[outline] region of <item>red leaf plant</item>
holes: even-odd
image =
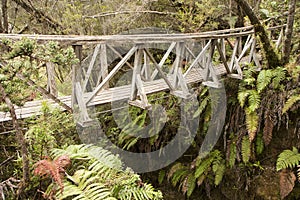
[[[41,160],[34,164],[34,174],[37,175],[44,177],[50,177],[60,186],[61,192],[63,192],[64,188],[62,181],[62,179],[64,175],[65,170],[64,168],[68,166],[71,162],[71,161],[68,155],[63,155],[54,160],[47,159]]]

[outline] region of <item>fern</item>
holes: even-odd
[[[192,174],[189,174],[186,178],[184,183],[183,184],[182,191],[185,195],[185,192],[189,198],[190,197],[196,186],[196,180],[195,176],[191,173]]]
[[[50,177],[60,186],[61,192],[65,191],[64,190],[64,186],[62,182],[62,180],[65,170],[64,168],[70,164],[70,159],[69,157],[65,155],[61,155],[61,156],[52,161],[48,159],[49,160],[41,160],[34,164],[34,169],[35,167],[34,174],[36,175]]]
[[[242,159],[245,164],[249,162],[251,151],[251,144],[248,136],[244,136],[242,140],[242,149],[241,151],[242,155]]]
[[[201,162],[200,163],[197,167],[195,173],[195,177],[197,178],[202,175],[205,171],[209,170],[209,168],[214,160],[214,157],[210,156],[209,157],[205,159]]]
[[[283,114],[287,112],[294,104],[300,100],[300,94],[296,94],[298,95],[294,95],[289,98],[285,104],[282,110],[282,112]]]
[[[260,105],[260,97],[259,93],[255,90],[249,90],[248,103],[249,103],[248,107],[253,113]]]
[[[276,69],[272,70],[273,74],[273,78],[272,82],[274,89],[276,89],[280,86],[280,82],[286,79],[286,69],[281,67],[277,67]]]
[[[264,124],[263,134],[263,138],[264,142],[266,145],[267,146],[271,142],[273,133],[274,123],[269,115],[269,112],[268,112],[264,115],[266,116]]]
[[[90,199],[88,200],[99,199],[112,200],[121,199],[119,200],[136,199],[140,200],[149,199],[155,199],[157,200],[162,199],[162,194],[160,191],[156,191],[151,185],[142,182],[138,175],[129,170],[123,171],[122,168],[122,164],[119,158],[108,151],[96,146],[90,145],[71,145],[64,150],[60,149],[54,149],[52,153],[53,156],[59,156],[62,154],[66,154],[72,159],[73,167],[72,171],[75,171],[73,175],[67,175],[67,179],[63,180],[63,184],[65,189],[63,193],[55,193],[57,199],[68,199],[83,200]],[[51,194],[55,188],[52,183],[46,192]]]
[[[236,146],[235,142],[231,143],[230,146],[229,159],[228,163],[229,161],[229,166],[232,168],[235,164],[237,149],[236,151]]]
[[[264,89],[266,87],[271,83],[272,75],[272,71],[270,70],[261,70],[257,78],[257,89],[258,93],[261,93]]]
[[[202,114],[205,109],[206,108],[208,103],[210,99],[210,96],[206,96],[201,102],[198,108],[195,113],[194,112],[193,118],[195,118]]]
[[[299,154],[297,148],[293,147],[293,149],[291,150],[285,150],[279,155],[277,160],[276,167],[277,171],[288,168],[290,168],[292,169],[298,165],[300,161],[300,152]]]
[[[159,172],[158,179],[158,183],[161,184],[162,184],[163,181],[166,175],[166,171],[164,170],[160,170]]]
[[[263,140],[262,133],[259,133],[256,138],[256,152],[259,156],[263,151],[264,149],[264,144]]]
[[[225,172],[226,167],[224,161],[221,156],[219,156],[214,160],[212,168],[215,175],[215,178],[214,183],[216,186],[219,185],[223,178],[223,176]]]
[[[250,95],[250,93],[247,89],[246,91],[243,87],[244,90],[240,89],[238,93],[238,99],[241,106],[242,107],[244,107],[246,101],[248,96]]]
[[[258,126],[258,122],[259,118],[256,112],[254,112],[248,109],[246,109],[246,123],[249,136],[249,139],[251,143],[254,139],[256,135],[256,133]]]

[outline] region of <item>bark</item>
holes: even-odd
[[[27,85],[35,87],[37,91],[41,92],[44,95],[60,105],[70,113],[73,113],[72,108],[71,108],[66,104],[62,102],[56,97],[52,94],[47,91],[47,90],[40,86],[36,84],[33,80],[25,78],[22,74],[18,73],[17,76],[19,78],[25,82],[26,82]]]
[[[2,0],[2,10],[3,26],[3,31],[4,33],[8,33],[8,22],[7,7],[7,0]]]
[[[57,22],[49,16],[44,13],[41,11],[35,8],[31,5],[27,3],[23,0],[12,0],[16,3],[33,16],[34,16],[37,21],[47,24],[50,28],[52,28],[57,31],[63,33],[63,29],[62,25]]]
[[[281,64],[280,60],[274,49],[268,36],[267,32],[261,23],[258,18],[255,14],[252,9],[249,5],[245,0],[235,0],[237,4],[241,7],[249,18],[251,22],[251,23],[254,27],[255,32],[259,37],[261,41],[266,57],[268,63],[268,67],[271,68],[275,68]]]
[[[17,141],[20,146],[21,150],[22,161],[23,179],[19,187],[18,192],[18,197],[19,197],[24,194],[24,190],[28,184],[30,180],[30,170],[29,165],[28,152],[24,135],[19,123],[18,124],[17,117],[15,111],[14,106],[9,97],[6,93],[1,83],[0,84],[0,93],[3,99],[7,105],[10,111],[11,119],[12,117],[13,128],[15,129],[16,133],[16,137]]]
[[[289,59],[291,51],[292,38],[293,32],[293,28],[295,15],[296,1],[297,0],[290,0],[289,5],[289,10],[286,30],[285,35],[285,37],[283,45],[283,54],[282,63],[285,64],[289,62]]]

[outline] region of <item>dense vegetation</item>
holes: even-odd
[[[300,193],[300,83],[300,22],[299,1],[293,0],[222,0],[141,0],[137,1],[123,0],[102,1],[98,0],[49,0],[41,1],[19,0],[1,0],[0,33],[105,35],[128,32],[135,28],[158,27],[174,31],[189,33],[240,27],[253,24],[261,47],[263,69],[259,71],[250,63],[244,67],[242,80],[224,78],[227,98],[227,108],[225,124],[222,131],[222,136],[212,151],[204,157],[198,153],[207,132],[212,108],[209,88],[200,84],[193,85],[200,100],[199,108],[192,114],[194,118],[199,117],[199,126],[193,144],[181,158],[167,167],[154,172],[139,174],[126,167],[118,156],[96,145],[81,144],[72,115],[72,109],[66,105],[62,105],[66,111],[61,111],[43,103],[41,114],[27,119],[0,123],[1,152],[0,159],[0,199],[176,199],[300,199]],[[71,95],[71,68],[79,62],[72,48],[67,45],[54,42],[41,43],[25,38],[19,41],[11,41],[0,35],[0,110],[14,114],[13,105],[21,106],[26,102],[47,97],[57,101],[56,96]],[[158,101],[166,110],[168,119],[160,134],[147,138],[136,138],[127,134],[139,130],[149,123],[148,111],[131,106],[129,110],[132,120],[123,129],[119,129],[110,112],[104,112],[111,109],[110,104],[97,107],[99,122],[108,138],[120,147],[133,152],[146,152],[159,150],[175,136],[180,125],[180,100],[166,92],[161,92],[148,97],[150,101]],[[276,52],[266,27],[287,24],[281,52]],[[45,74],[49,73],[49,67],[55,75],[56,88],[49,88]],[[84,54],[88,55],[89,51],[84,49]]]

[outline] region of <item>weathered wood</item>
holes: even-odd
[[[101,44],[100,53],[100,61],[101,71],[99,77],[100,78],[100,76],[103,81],[108,75],[108,71],[107,54],[106,46],[105,44]],[[109,81],[103,88],[105,89],[109,88]],[[97,81],[97,85],[101,84],[100,83],[100,79]]]
[[[73,83],[79,82],[81,79],[80,72],[82,53],[82,45],[74,45],[72,46],[74,50],[76,56],[79,61],[79,63],[75,64],[72,65],[72,84],[73,82],[72,89],[72,95],[71,106],[73,109],[76,103],[76,98],[75,89],[76,91],[75,84]]]
[[[169,56],[172,51],[176,45],[176,42],[172,42],[166,53],[165,53],[163,57],[159,63],[158,66],[161,68]],[[151,80],[154,80],[158,73],[158,71],[156,68],[151,76]]]
[[[193,62],[187,70],[184,75],[185,78],[186,74],[188,74],[193,67],[194,69],[194,67],[197,63],[200,64],[199,62],[202,57],[206,55],[205,54],[207,50],[211,45],[211,40],[209,40],[209,41],[197,56]],[[190,53],[192,52],[190,51],[189,51]],[[193,54],[192,54],[193,56],[195,55]]]
[[[106,46],[110,48],[108,49],[110,49],[121,59],[123,59],[123,57],[116,49],[115,51],[115,47],[114,49],[111,45],[107,44]],[[126,62],[124,63],[132,69],[135,68],[128,62]]]
[[[131,92],[130,96],[130,100],[133,101],[137,99],[138,88],[137,87],[137,76],[140,75],[141,71],[142,60],[143,51],[140,49],[138,49],[135,53],[134,67],[132,75]]]
[[[114,68],[102,82],[96,87],[92,93],[88,98],[86,101],[86,104],[88,104],[97,94],[108,82],[119,70],[127,61],[134,53],[137,49],[138,48],[137,46],[133,46],[126,55]]]
[[[162,77],[169,87],[172,92],[174,89],[174,88],[171,83],[163,72],[160,67],[155,60],[151,53],[146,49],[143,50],[145,51],[147,55],[154,64],[154,65]]]
[[[85,78],[83,82],[83,87],[82,85],[83,91],[86,91],[87,89],[87,85],[90,79],[90,76],[94,67],[97,56],[100,48],[100,44],[99,44],[97,45],[96,46],[94,50],[92,58],[90,62],[86,73],[84,78]],[[106,54],[105,57],[106,59]]]
[[[46,63],[47,77],[47,89],[49,92],[51,94],[56,97],[57,97],[58,93],[56,85],[55,75],[55,71],[54,67],[55,67],[54,63],[48,62]]]

